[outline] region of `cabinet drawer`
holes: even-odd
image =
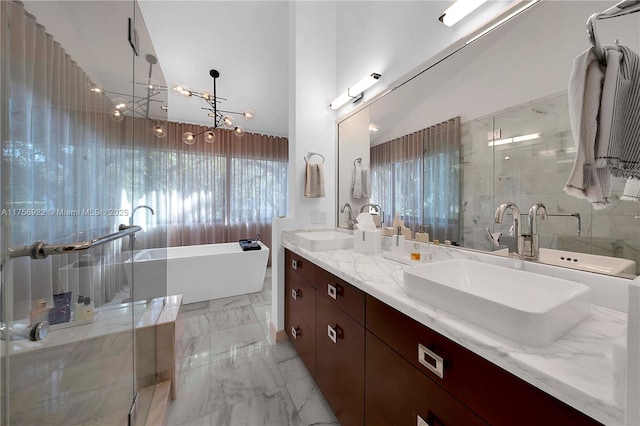
[[[328,299],[319,296],[316,300],[316,381],[322,393],[335,413],[342,426],[364,425],[364,327],[358,323]]]
[[[340,307],[357,321],[364,326],[365,316],[365,293],[343,280],[321,268],[317,268],[317,274],[316,287],[319,293],[333,301],[336,305]]]
[[[315,310],[316,290],[303,279],[290,269],[286,269],[285,276],[285,303],[291,305],[296,312],[302,319],[310,329],[315,330]]]
[[[310,329],[291,306],[290,304],[285,304],[285,330],[286,332],[311,375],[315,378],[315,354],[316,350],[315,345],[315,333],[313,329]]]
[[[425,375],[466,405],[484,420],[493,425],[532,425],[549,424],[594,425],[599,423],[582,413],[450,340],[374,298],[366,296],[366,327],[379,338]],[[420,355],[424,363],[419,362],[419,345],[429,351]],[[442,377],[432,370],[442,370]]]
[[[303,257],[289,250],[285,250],[285,268],[293,271],[306,280],[310,284],[315,287],[316,285],[316,265],[309,261]]]
[[[477,425],[487,425],[481,419],[437,385],[371,333],[367,332],[366,338],[365,407],[365,422],[366,426],[409,425],[418,425],[418,415],[431,426],[458,425],[472,426]]]

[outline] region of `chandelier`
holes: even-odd
[[[144,57],[149,64],[148,76],[143,82],[136,81],[135,84],[143,86],[144,92],[144,96],[138,96],[134,94],[126,94],[104,90],[101,84],[95,82],[91,82],[90,87],[90,91],[97,94],[108,96],[111,104],[109,114],[110,118],[114,121],[118,122],[123,121],[126,115],[142,117],[150,121],[153,125],[152,132],[155,137],[160,138],[164,138],[167,133],[166,127],[162,124],[163,120],[157,120],[150,117],[150,109],[153,104],[164,104],[163,100],[156,97],[167,90],[167,87],[160,85],[152,76],[153,66],[159,62],[153,54],[148,54]],[[164,111],[167,110],[166,104],[159,107]]]
[[[220,77],[219,71],[213,69],[208,72],[213,80],[213,92],[204,90],[201,92],[194,91],[184,84],[176,83],[172,86],[172,93],[184,99],[187,99],[195,97],[199,98],[208,105],[201,109],[208,111],[208,115],[213,121],[213,125],[201,132],[195,134],[189,131],[185,132],[182,137],[183,142],[188,145],[195,144],[197,136],[203,135],[204,140],[208,143],[213,143],[217,139],[214,130],[218,128],[232,130],[236,136],[241,137],[244,135],[245,131],[243,127],[236,124],[232,115],[239,115],[244,117],[247,121],[253,119],[254,115],[254,111],[250,109],[246,109],[242,112],[237,112],[218,109],[218,104],[228,99],[218,97],[216,93],[216,79]]]

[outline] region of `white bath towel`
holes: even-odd
[[[356,162],[354,165],[352,181],[352,189],[351,193],[353,198],[361,199],[370,198],[371,194],[371,183],[370,170],[369,166],[365,167],[361,166],[360,162]]]
[[[370,198],[371,196],[371,182],[370,167],[368,166],[364,168],[362,168],[361,181],[362,179],[362,198]]]
[[[631,179],[627,179],[623,192],[623,193],[620,197],[621,200],[630,201],[640,202],[640,179],[629,178]]]
[[[305,179],[305,187],[304,196],[310,198],[320,198],[325,196],[324,175],[323,164],[319,163],[310,163],[306,162]]]
[[[595,149],[598,127],[597,119],[600,107],[601,87],[604,77],[604,73],[593,51],[590,49],[575,58],[569,84],[568,93],[570,122],[574,140],[577,149],[575,162],[567,183],[563,189],[568,194],[578,198],[583,198],[592,202],[595,208],[602,208],[609,204],[608,195],[603,189],[598,176],[604,174],[596,172],[595,157]]]
[[[352,198],[362,198],[362,169],[359,161],[354,162],[354,167],[352,179]]]

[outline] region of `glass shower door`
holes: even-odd
[[[126,424],[134,396],[137,392],[135,368],[135,324],[144,312],[145,303],[133,303],[133,283],[126,280],[123,264],[131,255],[132,237],[124,237],[78,251],[66,249],[79,243],[86,244],[129,227],[131,207],[124,201],[133,197],[138,171],[134,170],[134,136],[140,125],[131,109],[135,102],[136,58],[129,41],[144,39],[144,34],[126,33],[129,17],[135,25],[137,6],[136,1],[31,2],[1,2],[2,79],[1,91],[2,143],[0,215],[2,321],[5,331],[0,342],[2,361],[0,376],[2,387],[1,424]],[[49,250],[59,246],[61,254]]]

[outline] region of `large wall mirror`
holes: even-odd
[[[498,204],[510,201],[519,206],[526,232],[526,214],[534,203],[545,203],[549,218],[537,221],[540,247],[630,259],[640,266],[640,203],[624,200],[625,179],[613,179],[611,203],[606,209],[594,210],[590,202],[569,196],[563,190],[573,167],[576,151],[570,125],[567,90],[574,59],[590,47],[586,32],[586,22],[590,15],[613,6],[614,2],[572,1],[544,1],[481,38],[467,45],[339,122],[338,205],[350,203],[356,215],[365,203],[380,204],[383,212],[383,226],[390,224],[397,213],[414,232],[421,227],[431,233],[431,239],[448,240],[467,248],[490,251],[510,247],[510,216],[501,224],[494,224],[494,215]],[[640,42],[640,13],[597,22],[598,36],[602,44],[621,43],[638,53]],[[371,168],[371,198],[354,198],[352,188],[355,165]],[[347,227],[345,214],[338,214],[339,227]]]

